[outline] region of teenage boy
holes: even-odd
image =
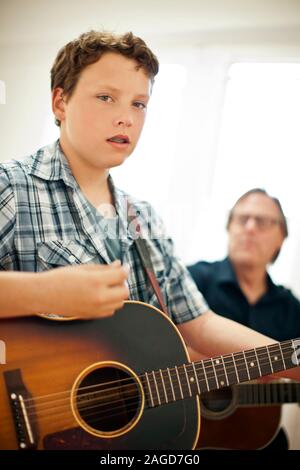
[[[171,318],[176,323],[186,342],[194,352],[193,359],[271,344],[273,340],[237,323],[219,316],[210,310],[184,266],[174,254],[172,242],[165,234],[163,225],[149,204],[137,201],[115,187],[108,170],[124,163],[136,146],[145,121],[147,107],[158,66],[158,60],[143,41],[130,33],[120,36],[91,31],[70,42],[60,50],[51,71],[52,104],[57,124],[60,128],[60,137],[58,141],[39,150],[27,159],[3,164],[0,176],[0,234],[1,238],[0,263],[2,269],[32,271],[41,271],[54,267],[71,264],[99,263],[108,265],[117,258],[129,266],[128,283],[130,299],[140,300],[158,306],[155,294],[148,282],[134,242],[136,235],[144,238],[150,251],[156,276]],[[102,281],[107,292],[102,301],[122,304],[129,292],[120,278],[121,266],[112,272],[108,269]],[[288,376],[300,379],[300,367],[288,372]],[[129,223],[128,211],[135,217],[135,223]],[[111,314],[113,309],[107,308],[107,314]]]

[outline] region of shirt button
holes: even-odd
[[[70,255],[69,258],[70,263],[72,263],[76,262],[76,259],[74,255]]]

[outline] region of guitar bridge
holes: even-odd
[[[22,379],[22,375],[20,369],[16,369],[14,370],[4,372],[4,377],[12,412],[19,449],[24,450],[37,448],[37,428],[33,421],[35,418],[34,408],[30,405],[30,415],[26,405],[26,399],[32,398]]]

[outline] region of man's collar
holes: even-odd
[[[219,270],[217,274],[217,279],[218,283],[223,283],[234,284],[239,286],[235,272],[232,264],[228,256],[221,263]],[[268,272],[266,274],[267,279],[267,283],[268,289],[265,295],[272,294],[272,296],[277,295],[279,298],[282,294],[281,290],[279,290],[272,280],[272,279]]]
[[[218,272],[216,276],[219,283],[231,283],[238,284],[236,276],[232,265],[228,257],[227,257],[220,263]]]

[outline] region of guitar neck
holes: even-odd
[[[238,387],[238,403],[241,405],[272,405],[288,403],[300,403],[300,383],[294,382],[284,382],[282,383],[265,383],[243,384]]]
[[[140,378],[143,383],[147,404],[152,407],[191,397],[202,393],[245,382],[264,376],[290,369],[300,365],[300,338],[266,346],[225,355],[219,356],[209,359],[185,364],[171,368],[149,372],[144,374]]]

